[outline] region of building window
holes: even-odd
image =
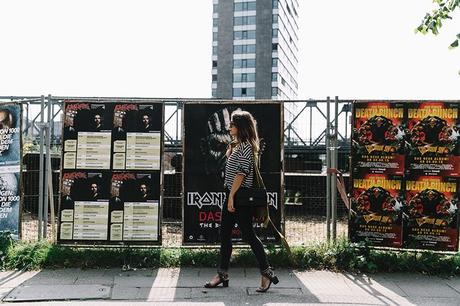
[[[272,46],[272,51],[277,51],[278,49],[278,44],[277,43],[273,43]]]
[[[277,67],[278,65],[278,59],[277,58],[273,58],[272,61],[272,67]]]
[[[273,15],[272,16],[272,21],[274,24],[278,23],[278,16],[279,15],[275,14]]]
[[[216,13],[218,12],[218,4],[213,4],[213,12]]]
[[[271,77],[272,81],[277,81],[277,73],[272,73],[272,79]]]
[[[213,27],[218,27],[218,18],[213,18]]]
[[[255,59],[237,59],[233,61],[233,68],[255,68]]]
[[[234,74],[233,76],[233,80],[235,83],[244,82],[255,82],[255,73],[240,73],[238,74]]]
[[[213,32],[213,41],[217,41],[217,32]]]
[[[248,39],[255,39],[256,37],[256,31],[254,30],[250,30],[246,31],[235,31],[234,34],[234,38],[235,40]]]
[[[215,68],[217,67],[217,60],[213,60],[212,63],[212,67]]]
[[[274,9],[278,8],[278,0],[272,0],[272,4],[273,8]]]
[[[212,89],[212,97],[216,97],[216,89]]]
[[[278,88],[276,87],[272,87],[272,96],[277,96],[278,94]]]
[[[235,45],[234,48],[234,54],[240,54],[255,53],[256,51],[256,45]]]
[[[235,26],[246,25],[252,25],[256,24],[256,17],[254,16],[243,16],[241,17],[234,17],[234,24]]]
[[[256,3],[254,0],[253,2],[249,2],[235,3],[234,6],[234,11],[245,11],[256,10]]]
[[[233,96],[236,97],[254,97],[255,95],[255,88],[233,88]]]
[[[212,74],[212,81],[215,82],[217,81],[217,74]]]
[[[215,55],[217,54],[217,46],[213,46],[212,49],[212,54]]]
[[[273,29],[272,32],[272,36],[273,38],[277,38],[278,36],[278,30],[277,29]]]

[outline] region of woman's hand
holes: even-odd
[[[233,196],[229,196],[228,203],[227,207],[228,211],[232,213],[235,212],[234,204],[234,200]]]

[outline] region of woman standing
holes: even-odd
[[[225,180],[224,185],[226,193],[226,203],[222,208],[220,232],[221,243],[220,250],[220,263],[217,275],[209,282],[204,286],[207,288],[214,288],[221,284],[227,288],[229,283],[228,272],[229,264],[232,251],[232,233],[235,223],[238,223],[242,233],[242,239],[249,244],[257,259],[262,277],[261,282],[261,286],[255,291],[260,292],[266,292],[270,287],[271,283],[278,284],[278,279],[269,266],[262,242],[256,235],[252,224],[254,208],[247,205],[236,208],[234,206],[234,198],[235,194],[240,187],[252,187],[254,179],[254,156],[259,153],[259,141],[256,122],[251,114],[245,111],[237,111],[232,114],[230,125],[230,134],[234,141],[229,145],[226,153],[227,159],[225,171]]]

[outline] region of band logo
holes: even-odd
[[[200,210],[204,206],[217,206],[221,209],[225,202],[226,196],[225,192],[206,192],[202,193],[198,192],[187,192],[187,206],[197,206]],[[276,209],[278,209],[278,192],[267,192],[269,206],[273,206]]]

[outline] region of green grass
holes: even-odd
[[[14,241],[4,234],[0,239],[0,269],[7,270],[34,270],[44,268],[99,268],[118,267],[127,269],[134,268],[176,267],[184,266],[197,267],[215,267],[219,259],[219,253],[218,249],[164,248],[82,248],[54,245],[47,242],[26,243]],[[280,268],[309,269],[327,269],[337,271],[362,272],[370,273],[381,272],[419,272],[429,274],[460,275],[460,254],[446,255],[429,252],[392,251],[372,249],[364,244],[351,244],[345,238],[341,238],[334,244],[321,243],[306,247],[293,247],[291,255],[287,253],[285,249],[270,245],[266,247],[268,257],[272,266]],[[238,249],[233,251],[232,266],[249,267],[257,267],[256,260],[250,249]]]

